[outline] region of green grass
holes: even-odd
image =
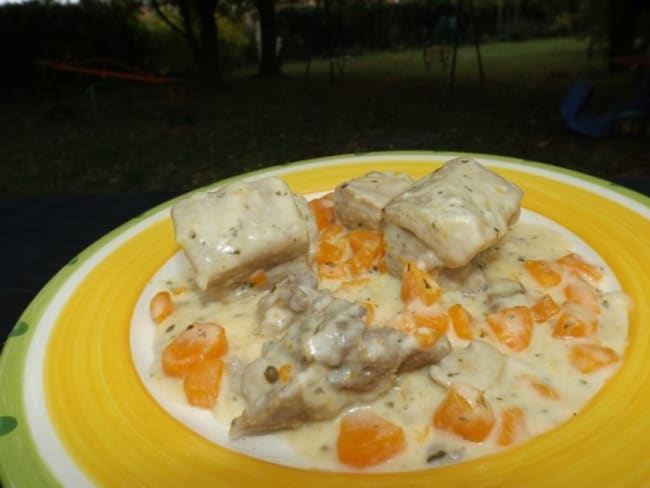
[[[5,105],[0,113],[0,196],[140,190],[187,190],[234,174],[279,163],[342,153],[382,150],[449,150],[498,154],[535,160],[575,169],[606,178],[647,174],[650,158],[647,135],[622,136],[601,140],[587,139],[571,133],[559,118],[558,105],[569,83],[579,76],[594,80],[598,86],[592,106],[599,110],[631,92],[632,74],[608,75],[601,59],[587,59],[585,42],[572,39],[551,39],[512,43],[488,43],[482,47],[486,81],[480,85],[473,46],[460,49],[454,96],[448,94],[449,70],[435,62],[428,73],[424,68],[421,51],[416,49],[351,56],[346,62],[344,76],[330,83],[327,61],[313,61],[309,78],[304,80],[304,63],[289,63],[283,67],[284,76],[276,79],[258,79],[253,68],[228,75],[223,87],[207,94],[190,87],[183,102],[172,104],[162,88],[135,86],[98,93],[98,119],[94,119],[88,99],[82,92],[84,80],[75,80],[78,91],[57,97],[50,95]]]

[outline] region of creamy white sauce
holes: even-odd
[[[524,441],[568,421],[580,411],[619,367],[621,361],[588,374],[579,373],[567,359],[570,346],[582,340],[553,337],[551,324],[535,324],[529,348],[514,354],[488,334],[483,339],[504,354],[504,366],[496,381],[484,392],[497,417],[506,408],[515,406],[524,409],[528,434]],[[145,381],[156,397],[173,404],[183,402],[182,381],[164,377],[160,365],[160,354],[164,347],[191,322],[216,322],[225,327],[230,349],[225,357],[229,372],[223,379],[213,420],[227,430],[231,420],[241,414],[246,404],[233,388],[232,382],[237,370],[236,360],[244,364],[258,357],[266,338],[255,334],[257,323],[255,309],[259,294],[253,294],[232,303],[218,302],[198,290],[188,273],[178,273],[178,280],[151,283],[149,290],[185,287],[188,291],[174,296],[175,313],[154,329],[152,362]],[[432,380],[427,367],[418,371],[401,375],[393,388],[368,405],[379,415],[401,426],[406,436],[408,446],[405,451],[371,470],[376,471],[414,470],[471,459],[503,449],[496,444],[498,424],[485,441],[478,443],[466,441],[450,433],[434,428],[432,421],[433,414],[447,390]],[[539,286],[523,268],[523,259],[555,259],[575,249],[576,243],[570,237],[546,226],[519,222],[508,234],[483,256],[487,281],[503,279],[520,281],[527,290],[539,290]],[[275,439],[288,446],[296,460],[290,464],[321,469],[347,471],[337,458],[338,419],[309,423],[299,428],[260,437]],[[400,298],[400,280],[385,274],[372,274],[370,282],[357,286],[347,286],[334,280],[321,281],[321,286],[348,300],[374,304],[374,326],[385,325],[404,308]],[[602,279],[601,316],[597,334],[598,342],[611,348],[622,358],[627,342],[627,299],[617,288],[612,276]],[[442,311],[459,302],[479,321],[490,311],[484,294],[472,296],[455,291],[443,294],[437,306]],[[502,299],[499,306],[532,305],[541,293],[532,292]],[[530,386],[531,378],[552,387],[558,394],[559,399],[545,398]],[[544,291],[561,303],[563,284],[576,279],[566,272],[562,284]],[[455,348],[464,348],[469,343],[450,331],[447,335]],[[224,444],[235,449],[239,446],[225,439]],[[447,453],[444,457],[435,457],[438,452]]]

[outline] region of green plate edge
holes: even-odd
[[[268,172],[286,169],[294,166],[334,162],[342,159],[382,157],[471,157],[532,167],[562,174],[597,185],[620,194],[650,208],[650,198],[639,193],[604,179],[570,169],[524,159],[490,154],[449,151],[379,151],[375,152],[342,154],[287,163],[267,167],[214,182],[162,203],[129,220],[84,249],[53,277],[41,290],[20,317],[6,341],[0,355],[0,483],[4,488],[34,486],[61,486],[39,454],[27,422],[23,401],[23,381],[25,366],[24,360],[35,330],[51,300],[73,273],[102,247],[137,224],[188,195],[217,185]]]

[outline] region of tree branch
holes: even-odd
[[[153,8],[157,14],[171,29],[173,31],[177,34],[186,39],[189,40],[190,35],[184,30],[180,27],[175,24],[162,10],[157,0],[150,0]]]

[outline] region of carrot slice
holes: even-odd
[[[391,459],[403,451],[407,445],[405,434],[401,427],[366,409],[361,409],[345,414],[340,421],[339,435],[337,441],[337,452],[339,460],[344,464],[360,468],[376,465]]]
[[[153,321],[157,324],[161,323],[170,315],[174,312],[174,307],[170,293],[166,291],[159,291],[154,295],[149,304],[150,315]]]
[[[486,315],[486,319],[490,328],[499,341],[515,352],[521,351],[527,348],[532,337],[532,318],[529,309],[524,306],[516,306]]]
[[[452,326],[456,336],[462,339],[471,340],[475,337],[471,326],[472,322],[472,318],[469,312],[460,304],[455,304],[448,308],[447,313],[451,321]]]
[[[290,364],[285,364],[279,367],[278,371],[280,380],[285,383],[289,382],[292,379],[293,375],[293,366]]]
[[[365,324],[369,325],[373,323],[375,316],[375,306],[372,302],[368,301],[364,301],[364,302],[360,304],[366,309],[366,313],[363,319]]]
[[[449,325],[449,318],[445,315],[426,315],[414,314],[413,319],[415,323],[418,327],[424,327],[435,330],[439,332],[443,335],[447,332]]]
[[[567,285],[564,289],[564,294],[567,301],[579,304],[587,308],[596,314],[601,312],[599,297],[597,291],[592,286],[585,282],[578,283],[574,283]]]
[[[340,224],[336,223],[331,223],[321,229],[320,236],[321,242],[325,241],[329,242],[333,242],[343,237],[345,231],[344,227]]]
[[[409,262],[405,266],[402,275],[401,300],[407,304],[418,299],[425,305],[429,306],[434,304],[440,298],[442,291],[440,287],[433,278],[430,273],[417,267],[414,263]]]
[[[418,346],[422,349],[429,349],[445,334],[439,330],[433,328],[425,327],[418,327],[413,333],[418,343]]]
[[[496,440],[497,444],[504,447],[509,446],[522,439],[521,438],[526,436],[527,430],[524,411],[518,407],[512,407],[504,410],[501,414],[500,428]]]
[[[224,365],[222,360],[218,358],[210,358],[197,362],[191,369],[189,373],[185,378],[183,384],[184,393],[189,404],[206,409],[211,409],[216,405],[219,392]]]
[[[537,281],[537,283],[544,287],[551,287],[560,283],[563,275],[554,269],[553,265],[549,261],[541,260],[528,260],[524,262],[524,267],[529,274]]]
[[[347,260],[347,265],[350,272],[353,277],[357,277],[362,274],[371,271],[375,265],[377,258],[374,254],[373,251],[367,248],[361,248],[355,252],[351,258]]]
[[[480,390],[468,384],[453,383],[449,389],[445,397],[434,413],[433,423],[436,428],[450,432],[472,442],[481,442],[488,436],[495,424],[495,418],[492,408]]]
[[[358,230],[353,230],[348,233],[351,247],[354,252],[356,252],[362,248],[371,249],[377,257],[384,252],[383,235],[381,232],[370,230],[360,229]]]
[[[572,303],[568,303],[563,306],[563,311],[555,323],[553,329],[553,336],[558,337],[570,337],[579,338],[591,336],[596,332],[598,324],[598,319],[592,311],[581,305]]]
[[[225,331],[221,325],[210,323],[194,323],[167,345],[162,354],[162,365],[164,373],[171,376],[185,378],[196,364],[205,359],[219,358],[226,353],[228,346]]]
[[[336,263],[328,262],[329,263],[318,264],[318,270],[319,276],[322,278],[336,279],[340,280],[347,279],[350,274],[345,263],[340,262]]]
[[[533,318],[536,323],[542,323],[547,321],[556,315],[562,310],[561,308],[549,294],[545,294],[533,305],[530,308],[531,313]]]
[[[253,273],[248,279],[248,284],[253,287],[261,287],[265,285],[268,281],[268,277],[263,270],[258,270]]]
[[[321,241],[315,259],[316,262],[321,264],[328,263],[335,263],[341,260],[345,251],[345,242],[343,241],[333,242],[324,240],[326,241]]]
[[[587,262],[579,255],[575,253],[570,253],[558,259],[557,262],[570,270],[579,277],[587,281],[599,281],[603,276],[602,271],[596,266]]]
[[[333,193],[329,193],[321,197],[310,201],[309,205],[314,215],[318,229],[322,229],[335,222],[335,207],[333,198],[334,194]]]
[[[554,400],[558,400],[560,397],[556,390],[550,386],[545,383],[534,381],[530,383],[532,387],[537,393],[546,398]]]
[[[590,373],[615,362],[619,360],[617,353],[612,349],[608,347],[595,344],[576,344],[571,349],[569,353],[569,358],[572,365],[582,373]]]

